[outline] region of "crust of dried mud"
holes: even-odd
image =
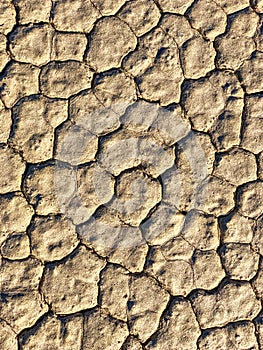
[[[0,309],[0,349],[9,350],[263,350],[263,110],[263,0],[64,0],[0,0]]]

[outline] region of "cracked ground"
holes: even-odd
[[[0,283],[0,350],[263,350],[263,0],[0,0]]]

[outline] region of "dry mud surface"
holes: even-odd
[[[0,350],[263,350],[263,110],[263,0],[250,0],[0,0],[0,305]]]

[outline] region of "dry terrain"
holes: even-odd
[[[0,0],[0,350],[263,350],[263,4],[262,0]]]

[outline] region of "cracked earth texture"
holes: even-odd
[[[0,0],[0,279],[0,350],[263,350],[263,0]]]

